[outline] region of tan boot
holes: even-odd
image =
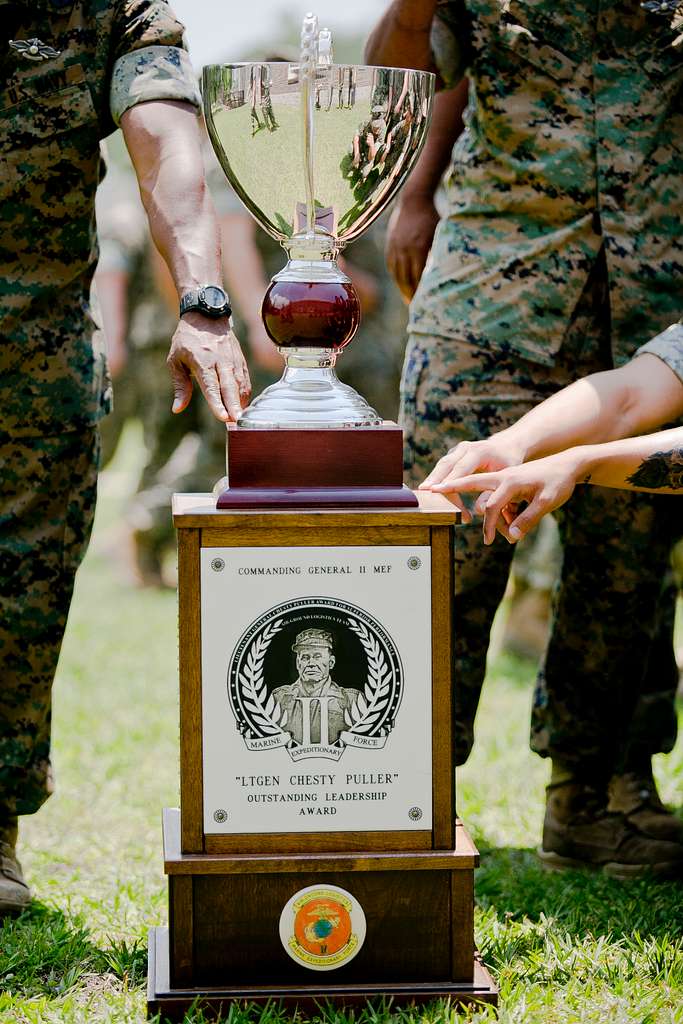
[[[17,818],[10,818],[0,825],[0,917],[20,913],[31,903],[31,894],[28,886],[24,880],[21,867],[16,857],[17,825]]]
[[[664,806],[658,794],[651,767],[639,772],[629,772],[613,776],[610,781],[608,811],[623,814],[630,823],[643,834],[656,839],[683,844],[683,822]]]
[[[583,867],[598,870],[617,878],[638,877],[649,873],[669,877],[683,877],[683,844],[655,839],[642,833],[620,813],[607,813],[606,797],[590,786],[574,780],[548,786],[542,848],[538,855],[546,866],[553,869]]]

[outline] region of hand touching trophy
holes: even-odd
[[[362,314],[355,288],[336,262],[340,252],[375,220],[399,190],[415,162],[425,138],[432,104],[434,76],[410,70],[334,64],[330,31],[319,31],[316,17],[307,14],[303,22],[300,63],[243,63],[205,67],[203,78],[204,110],[210,138],[229,182],[256,221],[287,250],[288,263],[272,280],[261,307],[265,328],[286,362],[283,377],[254,400],[228,434],[229,488],[219,498],[218,507],[382,507],[414,505],[414,497],[402,486],[400,463],[401,433],[395,424],[386,424],[358,393],[337,379],[334,363],[357,332]]]

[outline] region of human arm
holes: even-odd
[[[389,222],[386,245],[386,257],[387,267],[403,296],[408,301],[412,298],[420,280],[432,242],[439,216],[435,206],[434,197],[451,157],[453,146],[464,128],[462,116],[467,103],[468,91],[467,79],[463,79],[456,88],[438,93],[434,100],[432,118],[424,148],[400,195]]]
[[[475,493],[480,495],[474,507],[475,513],[483,515],[484,544],[492,544],[497,530],[514,544],[537,525],[542,516],[561,506],[568,500],[579,483],[665,494],[683,494],[683,427],[677,427],[662,432],[599,444],[580,446],[520,465],[489,473],[479,473],[454,479],[451,484],[456,494]],[[681,385],[681,408],[683,412],[683,385]],[[519,506],[523,501],[527,506],[520,511]]]
[[[581,445],[606,442],[651,431],[663,423],[672,421],[683,414],[683,381],[662,358],[647,351],[619,369],[598,373],[578,381],[541,403],[510,427],[483,441],[461,442],[440,460],[420,487],[447,493],[455,503],[459,503],[453,482],[474,473],[496,471]],[[469,521],[469,514],[465,511],[464,518]]]
[[[153,240],[169,267],[179,296],[192,289],[221,281],[220,229],[206,185],[196,110],[187,103],[172,101],[152,101],[135,104],[121,116],[121,127],[136,173]],[[177,413],[186,408],[192,396],[192,375],[196,379],[214,415],[223,422],[235,420],[248,400],[250,391],[249,376],[241,350],[227,318],[212,320],[197,311],[183,315],[173,336],[168,361],[174,388],[173,411]]]

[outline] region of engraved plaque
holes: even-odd
[[[424,830],[431,829],[431,580],[429,547],[372,547],[212,548],[201,551],[201,585],[204,829],[209,834],[345,831]]]

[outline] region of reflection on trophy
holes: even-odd
[[[282,488],[288,488],[289,508],[313,504],[319,507],[415,505],[394,472],[390,483],[385,464],[395,465],[401,433],[394,424],[386,424],[359,394],[336,378],[335,362],[358,331],[361,305],[352,283],[336,263],[340,251],[375,220],[398,191],[417,158],[427,130],[433,93],[433,75],[412,70],[334,65],[330,31],[319,31],[316,17],[304,18],[300,63],[248,63],[208,66],[203,75],[204,108],[210,138],[232,187],[260,225],[283,245],[289,257],[285,268],[273,278],[261,308],[266,331],[286,361],[283,377],[254,400],[228,435],[229,490],[219,498],[219,507],[283,507]],[[374,451],[379,474],[375,480],[367,466],[368,451]],[[350,426],[360,435],[372,427],[373,439],[350,438]],[[274,478],[268,467],[276,459],[285,474]],[[244,436],[254,429],[269,431],[268,439]],[[330,491],[343,488],[364,491],[355,497]],[[348,465],[347,480],[339,480],[339,464]],[[344,430],[346,436],[335,439],[332,432]],[[247,478],[244,473],[247,461],[252,466]],[[296,498],[291,488],[306,491]],[[368,488],[382,490],[373,497]]]

